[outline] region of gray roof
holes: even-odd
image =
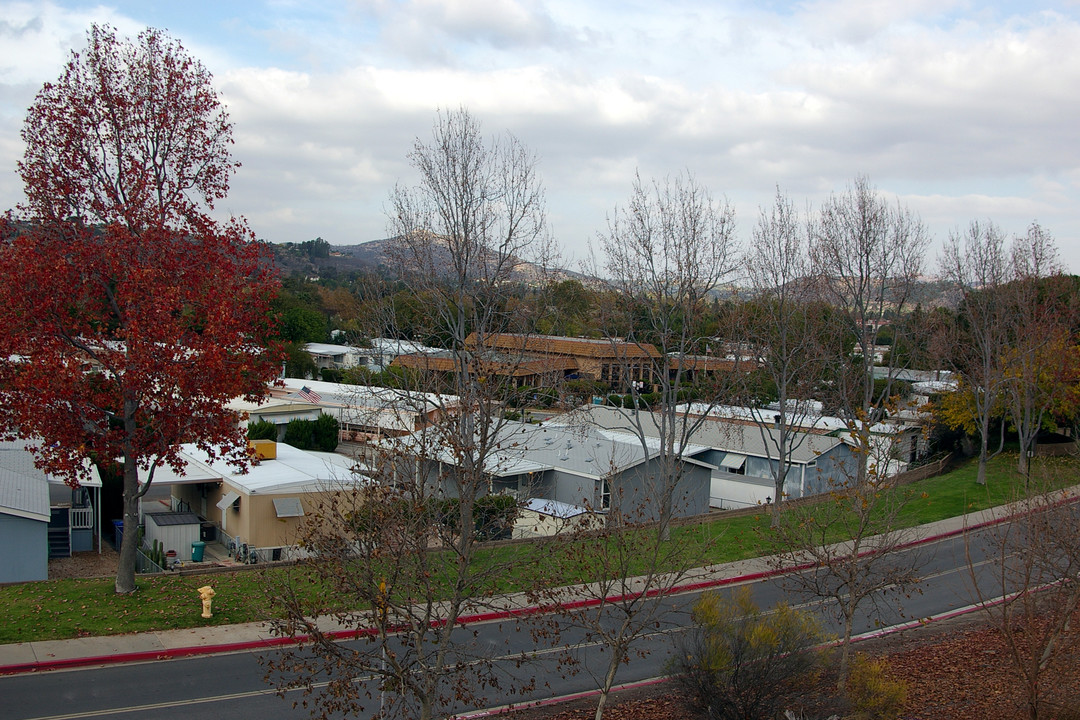
[[[709,417],[694,432],[689,439],[696,445],[705,446],[717,450],[765,458],[777,458],[778,431],[770,425],[763,428],[759,424]],[[582,423],[592,427],[629,432],[636,431],[636,425],[627,412],[611,407],[591,405],[576,409],[566,421]],[[817,457],[841,444],[842,440],[834,436],[793,431],[795,448],[791,451],[791,461],[798,463],[813,462]],[[637,416],[644,434],[656,438],[659,434],[659,416],[652,412],[639,412]]]
[[[626,434],[606,432],[594,427],[573,427],[548,423],[535,424],[507,421],[500,431],[497,447],[487,458],[486,472],[495,476],[506,476],[554,469],[573,474],[591,477],[604,477],[637,465],[646,460],[646,454],[640,442]],[[453,455],[447,448],[434,448],[427,454],[422,449],[423,442],[437,443],[437,436],[429,429],[427,436],[422,433],[405,438],[387,439],[383,444],[405,442],[414,444],[414,452],[428,455],[447,464],[454,464]],[[699,447],[698,452],[707,448]]]
[[[147,517],[152,518],[156,525],[160,527],[182,525],[201,524],[198,516],[192,512],[174,512],[167,512],[147,513]]]
[[[48,522],[50,515],[48,476],[45,472],[35,467],[33,455],[26,450],[23,442],[0,442],[0,513]]]

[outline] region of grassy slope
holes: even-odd
[[[115,596],[112,579],[47,581],[0,587],[0,604],[7,608],[7,616],[0,626],[0,644],[258,621],[270,616],[272,603],[266,598],[266,587],[283,572],[303,573],[302,567],[289,570],[276,569],[184,577],[172,575],[139,578],[139,591],[131,596]],[[1015,455],[1002,455],[992,461],[987,488],[975,484],[975,464],[970,461],[949,473],[909,486],[914,498],[903,511],[905,525],[921,524],[997,505],[1012,499],[1021,479],[1015,473]],[[673,532],[673,542],[688,543],[708,538],[707,561],[714,564],[760,555],[767,539],[768,517],[760,514],[717,519],[703,526],[680,528]],[[529,572],[529,546],[516,545],[492,549],[495,556],[484,559],[507,567],[499,591],[519,590]],[[1044,461],[1043,468],[1063,485],[1075,482],[1076,461],[1056,459]],[[197,588],[210,583],[216,590],[212,620],[202,620]],[[313,604],[328,610],[333,601],[320,586],[300,580]],[[567,578],[568,583],[586,578]]]

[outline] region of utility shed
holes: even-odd
[[[201,522],[196,514],[192,512],[158,512],[145,515],[146,523],[146,543],[151,546],[154,540],[161,541],[165,551],[175,550],[177,559],[189,562],[192,558],[192,543],[200,540],[200,532]]]
[[[14,462],[0,462],[0,543],[5,549],[5,558],[0,563],[0,583],[22,582],[48,579],[48,530],[50,515],[48,486],[41,472],[34,470],[29,452],[14,458],[23,462],[25,471],[21,472]],[[16,453],[4,453],[6,461]]]

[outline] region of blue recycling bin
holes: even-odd
[[[122,544],[123,530],[123,520],[113,520],[112,522],[114,529],[114,541],[116,550],[120,550]]]

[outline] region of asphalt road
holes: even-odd
[[[246,652],[154,662],[0,677],[0,716],[9,720],[58,720],[70,718],[159,718],[272,719],[308,717],[307,709],[292,706],[305,700],[299,691],[288,692],[283,699],[264,679],[265,669],[257,653]],[[608,655],[598,646],[577,645],[573,652],[581,662],[578,673],[566,677],[557,651],[535,646],[529,634],[506,623],[492,622],[470,627],[461,637],[496,658],[504,677],[537,677],[537,690],[527,698],[492,693],[486,696],[488,707],[594,690]],[[972,577],[962,536],[919,546],[906,552],[920,553],[922,583],[915,594],[885,593],[856,620],[856,634],[952,611],[973,604]],[[660,676],[680,633],[688,625],[688,613],[699,594],[690,593],[662,600],[671,607],[663,627],[640,640],[638,647],[647,652],[641,659],[632,654],[630,664],[621,668],[615,683],[627,683]],[[764,608],[782,600],[820,612],[836,632],[835,609],[829,604],[793,594],[791,582],[783,575],[753,584],[754,598]],[[995,596],[993,562],[985,560],[978,543],[972,543],[974,574],[987,596]],[[561,640],[573,646],[583,637],[579,631],[568,629]],[[533,658],[521,668],[514,667],[524,653]],[[377,692],[373,692],[372,708],[378,708]]]

